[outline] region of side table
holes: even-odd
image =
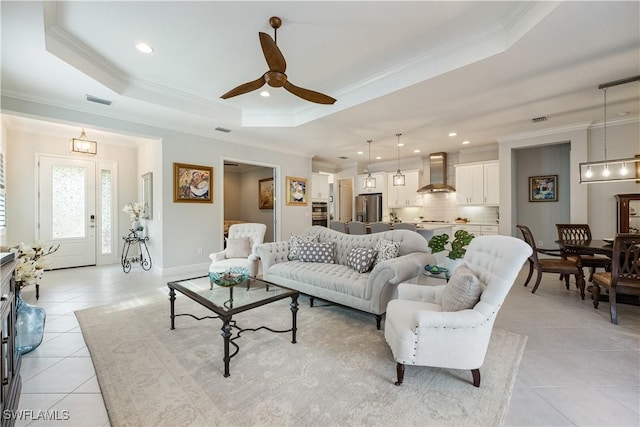
[[[124,272],[127,273],[132,269],[132,263],[139,262],[144,271],[150,270],[152,266],[152,262],[146,242],[150,239],[147,237],[143,237],[138,234],[138,230],[130,229],[129,234],[122,237],[125,242],[124,245],[121,260],[121,264]],[[137,245],[139,253],[137,256],[130,257],[129,254],[131,247]]]

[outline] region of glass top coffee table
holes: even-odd
[[[292,332],[292,343],[296,343],[298,300],[299,292],[252,277],[248,281],[235,286],[223,287],[214,285],[211,290],[211,285],[208,275],[166,283],[169,289],[171,329],[175,329],[175,318],[179,316],[188,316],[198,320],[220,318],[223,323],[221,330],[224,341],[224,377],[228,377],[230,359],[238,353],[239,347],[235,342],[242,332],[264,329],[277,333]],[[292,328],[285,330],[275,330],[262,325],[261,327],[241,329],[232,318],[236,314],[287,298],[291,298],[290,308],[292,315]],[[175,314],[175,307],[176,291],[212,311],[216,316],[197,317],[189,313]],[[230,355],[230,345],[234,347],[234,351]],[[236,334],[231,334],[234,329]]]

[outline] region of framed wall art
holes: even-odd
[[[259,209],[274,209],[274,182],[273,178],[266,178],[264,179],[260,179],[258,185],[258,205]]]
[[[558,175],[548,175],[544,176],[537,176],[529,177],[529,202],[551,202],[558,201]]]
[[[306,206],[308,203],[308,179],[304,178],[292,177],[286,176],[286,205],[293,205]]]
[[[213,167],[195,165],[178,163],[174,163],[174,202],[205,203],[213,203]]]
[[[152,172],[148,172],[142,175],[142,201],[144,208],[144,219],[153,219],[153,176]]]

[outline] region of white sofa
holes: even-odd
[[[374,314],[376,318],[378,329],[380,329],[381,316],[385,313],[388,302],[397,296],[397,285],[420,274],[425,265],[434,262],[434,258],[429,252],[427,241],[418,234],[407,230],[396,230],[379,233],[362,235],[353,235],[342,233],[320,226],[314,226],[307,229],[302,235],[317,234],[320,242],[335,242],[335,264],[297,261],[288,260],[289,248],[289,240],[263,244],[256,246],[256,252],[262,263],[263,278],[267,281],[297,290],[309,296],[318,298]],[[356,247],[375,248],[379,238],[400,242],[398,257],[380,262],[370,272],[360,273],[345,264],[352,248]]]

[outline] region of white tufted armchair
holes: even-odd
[[[471,370],[474,386],[480,387],[480,368],[484,361],[496,315],[523,265],[532,252],[529,245],[517,238],[506,236],[482,236],[474,239],[467,249],[464,260],[483,287],[479,302],[471,309],[447,312],[442,310],[442,295],[446,285],[430,286],[403,283],[398,286],[398,299],[388,302],[385,324],[385,338],[391,349],[397,365],[397,385],[403,383],[405,364]]]
[[[212,262],[209,268],[209,272],[220,272],[228,269],[232,267],[242,267],[247,268],[251,276],[256,276],[259,271],[259,259],[255,253],[255,247],[263,242],[266,229],[266,225],[259,223],[243,223],[239,224],[234,224],[229,227],[227,242],[227,248],[223,251],[210,254],[209,256]],[[242,248],[245,244],[246,248]]]

